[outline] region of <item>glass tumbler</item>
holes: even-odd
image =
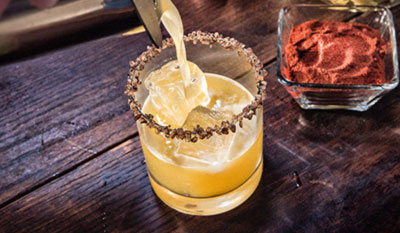
[[[190,130],[158,124],[151,113],[144,113],[141,109],[149,95],[149,91],[143,83],[151,72],[159,69],[168,62],[176,59],[176,53],[173,41],[169,38],[163,41],[163,48],[150,47],[131,64],[126,92],[129,97],[128,102],[134,114],[138,129],[143,151],[146,161],[148,175],[153,189],[157,196],[167,205],[181,212],[194,215],[212,215],[222,213],[232,209],[244,202],[254,191],[258,185],[262,172],[262,138],[263,133],[262,104],[266,83],[263,79],[266,74],[260,62],[251,50],[232,38],[223,38],[219,33],[207,33],[196,31],[184,37],[188,60],[198,65],[206,76],[211,73],[218,75],[222,75],[239,83],[252,95],[253,100],[228,121],[223,121],[218,124],[195,128]],[[185,146],[203,155],[199,157],[183,153],[177,153],[176,148],[181,148]],[[229,139],[233,141],[229,147],[222,146],[218,148],[215,143]],[[246,128],[249,124],[255,128]],[[212,157],[218,154],[218,160]]]
[[[359,111],[366,111],[386,94],[397,86],[399,82],[398,56],[397,51],[396,36],[392,14],[387,8],[379,6],[353,6],[331,5],[298,4],[282,8],[279,15],[278,32],[278,59],[277,64],[278,76],[278,80],[292,96],[302,109],[343,109]],[[302,83],[291,81],[285,76],[284,69],[288,68],[285,52],[285,48],[288,43],[290,33],[293,27],[310,20],[333,21],[353,22],[365,24],[378,30],[386,44],[387,50],[384,62],[385,64],[385,83],[381,84],[355,85],[357,84],[326,84]]]

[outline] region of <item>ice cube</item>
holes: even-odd
[[[176,157],[180,157],[182,161],[187,164],[190,163],[195,167],[201,166],[217,165],[226,162],[226,158],[229,157],[230,150],[235,134],[231,132],[226,135],[222,134],[222,135],[215,134],[208,139],[198,140],[196,143],[181,141],[177,148],[176,153]],[[199,125],[205,129],[209,126],[213,127],[216,125],[220,125],[222,121],[231,120],[232,115],[227,113],[215,111],[199,105],[190,112],[183,126],[186,129],[191,130]]]
[[[200,105],[195,108],[188,114],[186,119],[182,127],[185,129],[192,130],[198,126],[196,125],[199,125],[205,129],[209,126],[213,127],[216,125],[220,125],[222,121],[224,121],[231,120],[232,116],[232,115],[226,112],[224,112],[216,111]]]
[[[212,76],[210,75],[207,76],[207,83],[209,87],[215,87],[209,89],[210,100],[207,106],[208,107],[214,110],[228,112],[235,114],[239,114],[245,106],[249,104],[252,100],[254,98],[248,90],[244,87],[238,83],[233,80],[220,75],[213,74]]]
[[[179,63],[175,60],[168,63],[160,69],[153,72],[147,78],[144,83],[149,92],[149,99],[157,112],[151,114],[157,114],[160,119],[156,119],[158,123],[169,124],[173,127],[181,127],[187,116],[192,109],[199,105],[205,105],[209,100],[207,89],[207,83],[203,72],[199,68],[198,66],[188,61],[190,72],[190,83],[185,87],[179,67]]]

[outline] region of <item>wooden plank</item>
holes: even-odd
[[[76,46],[72,48],[27,61],[1,67],[1,78],[0,149],[0,177],[0,203],[4,203],[8,199],[32,187],[90,157],[135,133],[136,129],[128,108],[126,98],[123,94],[129,59],[138,56],[149,42],[142,34],[130,37],[112,37]],[[133,43],[137,46],[127,46]]]
[[[398,185],[400,181],[400,146],[399,127],[393,129],[393,125],[400,126],[400,89],[393,92],[367,113],[314,111],[302,111],[276,80],[275,63],[268,68],[270,74],[267,78],[269,96],[264,106],[264,171],[260,185],[251,198],[238,208],[225,214],[211,217],[197,217],[181,214],[171,209],[164,204],[152,193],[146,172],[138,137],[133,138],[54,181],[40,188],[0,210],[0,228],[5,232],[196,232],[345,232],[395,232],[400,225],[398,214],[400,207],[400,189]],[[298,189],[293,174],[294,170],[298,172],[303,185]]]
[[[79,164],[97,156],[108,148],[125,140],[135,134],[136,129],[127,105],[127,99],[123,94],[128,66],[128,61],[136,58],[150,42],[143,32],[142,34],[123,37],[116,35],[45,54],[39,57],[16,63],[0,66],[0,155],[0,207],[8,203],[72,169]],[[182,14],[187,33],[195,30],[220,31],[226,35],[236,37],[250,46],[255,45],[255,51],[264,63],[275,57],[275,33],[277,12],[282,5],[271,2],[268,8],[262,0],[245,3],[238,1],[215,2],[177,1],[177,5]],[[266,18],[265,24],[255,24],[264,14],[275,16]],[[206,13],[215,16],[212,20],[202,16]],[[254,30],[245,32],[250,28]],[[266,39],[262,40],[264,34]]]
[[[36,59],[0,68],[2,106],[1,113],[8,111],[8,115],[1,115],[1,138],[10,134],[4,121],[10,118],[19,122],[13,126],[26,140],[47,131],[46,124],[56,118],[56,124],[64,127],[67,137],[48,142],[40,153],[41,138],[28,145],[39,151],[22,154],[2,154],[0,165],[15,160],[16,167],[8,173],[0,169],[2,179],[0,195],[11,197],[26,190],[34,191],[0,210],[0,231],[8,232],[61,231],[65,232],[96,231],[106,230],[112,232],[160,230],[173,231],[262,231],[315,231],[319,228],[323,231],[393,231],[400,224],[397,214],[399,210],[399,135],[399,88],[387,96],[367,113],[308,111],[301,111],[276,80],[274,67],[270,68],[268,92],[269,98],[265,105],[265,161],[262,183],[250,200],[236,210],[220,216],[205,218],[182,215],[168,208],[153,196],[147,180],[137,137],[99,156],[90,153],[92,143],[97,143],[105,150],[131,136],[134,129],[124,100],[112,102],[109,98],[125,98],[112,95],[108,98],[101,90],[109,87],[113,94],[123,90],[124,83],[115,77],[120,74],[125,81],[124,72],[119,73],[119,65],[139,51],[126,51],[129,44],[145,43],[135,37],[121,38],[109,38],[74,47]],[[42,187],[36,186],[61,170],[70,172]],[[111,56],[80,59],[87,54],[92,55],[93,51],[106,51]],[[292,174],[294,170],[298,171],[303,183],[301,188],[296,189]],[[46,89],[55,76],[61,80],[59,90]],[[76,119],[83,123],[75,128],[64,122]],[[111,111],[98,107],[109,101],[108,108],[122,102]],[[95,67],[101,76],[92,76],[87,67]],[[73,143],[82,142],[80,150],[69,144],[66,139],[71,139]],[[64,154],[51,154],[47,147],[53,147]],[[25,90],[50,93],[41,97]],[[46,74],[42,80],[37,72],[43,68]],[[30,147],[16,145],[12,152]],[[41,100],[46,101],[47,110],[41,110]],[[8,74],[13,74],[12,82],[3,72],[8,69]],[[17,90],[20,85],[24,85],[18,95],[11,90]],[[42,169],[32,172],[35,163]],[[70,75],[65,71],[51,74],[58,70],[69,69]],[[120,125],[125,126],[124,130],[112,129]],[[265,62],[268,50],[261,54]],[[85,78],[95,81],[85,85]],[[53,96],[63,95],[63,102]],[[79,69],[74,69],[78,63],[84,63]],[[18,72],[18,65],[24,65],[24,69]],[[30,119],[29,114],[42,115]],[[31,106],[25,110],[25,105],[33,101]],[[397,10],[396,25],[400,24]],[[14,112],[22,112],[21,116],[13,115]],[[89,143],[89,137],[98,138]],[[6,183],[15,176],[15,182]],[[54,107],[64,111],[51,111]],[[73,79],[82,72],[79,80]],[[92,95],[95,89],[101,93]],[[74,96],[76,92],[87,93],[78,95]],[[106,82],[110,77],[116,80]],[[93,159],[88,164],[85,159]],[[84,87],[78,88],[76,82]],[[63,115],[66,110],[71,114]],[[18,101],[25,101],[18,106]],[[24,185],[17,185],[25,180]]]

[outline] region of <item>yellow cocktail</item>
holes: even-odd
[[[177,139],[169,139],[149,128],[144,125],[139,125],[139,129],[143,151],[146,159],[149,175],[154,191],[165,203],[178,210],[187,213],[206,215],[220,213],[235,207],[247,199],[256,188],[260,179],[262,170],[262,111],[259,107],[257,115],[250,120],[243,120],[243,128],[238,127],[237,132],[226,135],[214,135],[207,139],[200,140],[195,143],[187,142]],[[236,115],[255,98],[248,91],[237,82],[219,75],[211,74],[206,74],[207,87],[210,99],[205,107],[214,111],[229,112]],[[189,114],[187,120],[195,122],[194,127],[198,123],[204,128],[218,124],[213,118],[202,115],[210,112],[203,113],[198,107]],[[157,114],[158,109],[148,99],[143,106],[143,112],[153,114],[156,118],[161,116]]]
[[[217,33],[194,32],[187,37],[183,37],[183,27],[178,11],[170,0],[156,0],[157,10],[161,16],[161,20],[173,39],[165,40],[162,49],[151,47],[132,63],[126,93],[130,96],[129,103],[137,121],[142,146],[147,165],[150,181],[155,192],[166,204],[181,212],[198,215],[210,215],[225,212],[244,202],[255,190],[261,177],[262,169],[262,97],[265,86],[260,63],[252,52],[234,39],[224,38]],[[188,60],[186,50],[190,51]]]

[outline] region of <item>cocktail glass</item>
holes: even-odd
[[[204,73],[212,73],[230,78],[241,84],[254,97],[253,101],[230,119],[219,124],[189,130],[158,124],[153,115],[142,111],[142,107],[149,95],[149,91],[143,83],[151,72],[159,69],[165,64],[176,59],[175,45],[170,38],[163,41],[163,48],[150,47],[131,64],[126,93],[129,97],[129,104],[136,120],[143,151],[146,160],[148,175],[153,189],[157,196],[167,205],[181,212],[196,215],[212,215],[222,213],[232,209],[244,202],[255,190],[260,180],[262,171],[262,137],[263,133],[262,103],[266,82],[262,80],[266,74],[260,62],[251,50],[232,38],[223,38],[219,33],[206,33],[198,31],[184,37],[188,60],[198,65]],[[177,145],[191,147],[203,154],[210,153],[210,158],[194,157],[180,153],[171,155],[164,152]],[[225,141],[228,137],[233,138],[233,146],[217,148],[213,143],[218,140]],[[213,159],[214,150],[225,150],[217,161]],[[246,129],[246,125],[251,123],[245,121],[251,121],[256,126],[252,129]],[[234,157],[232,150],[236,153]]]

